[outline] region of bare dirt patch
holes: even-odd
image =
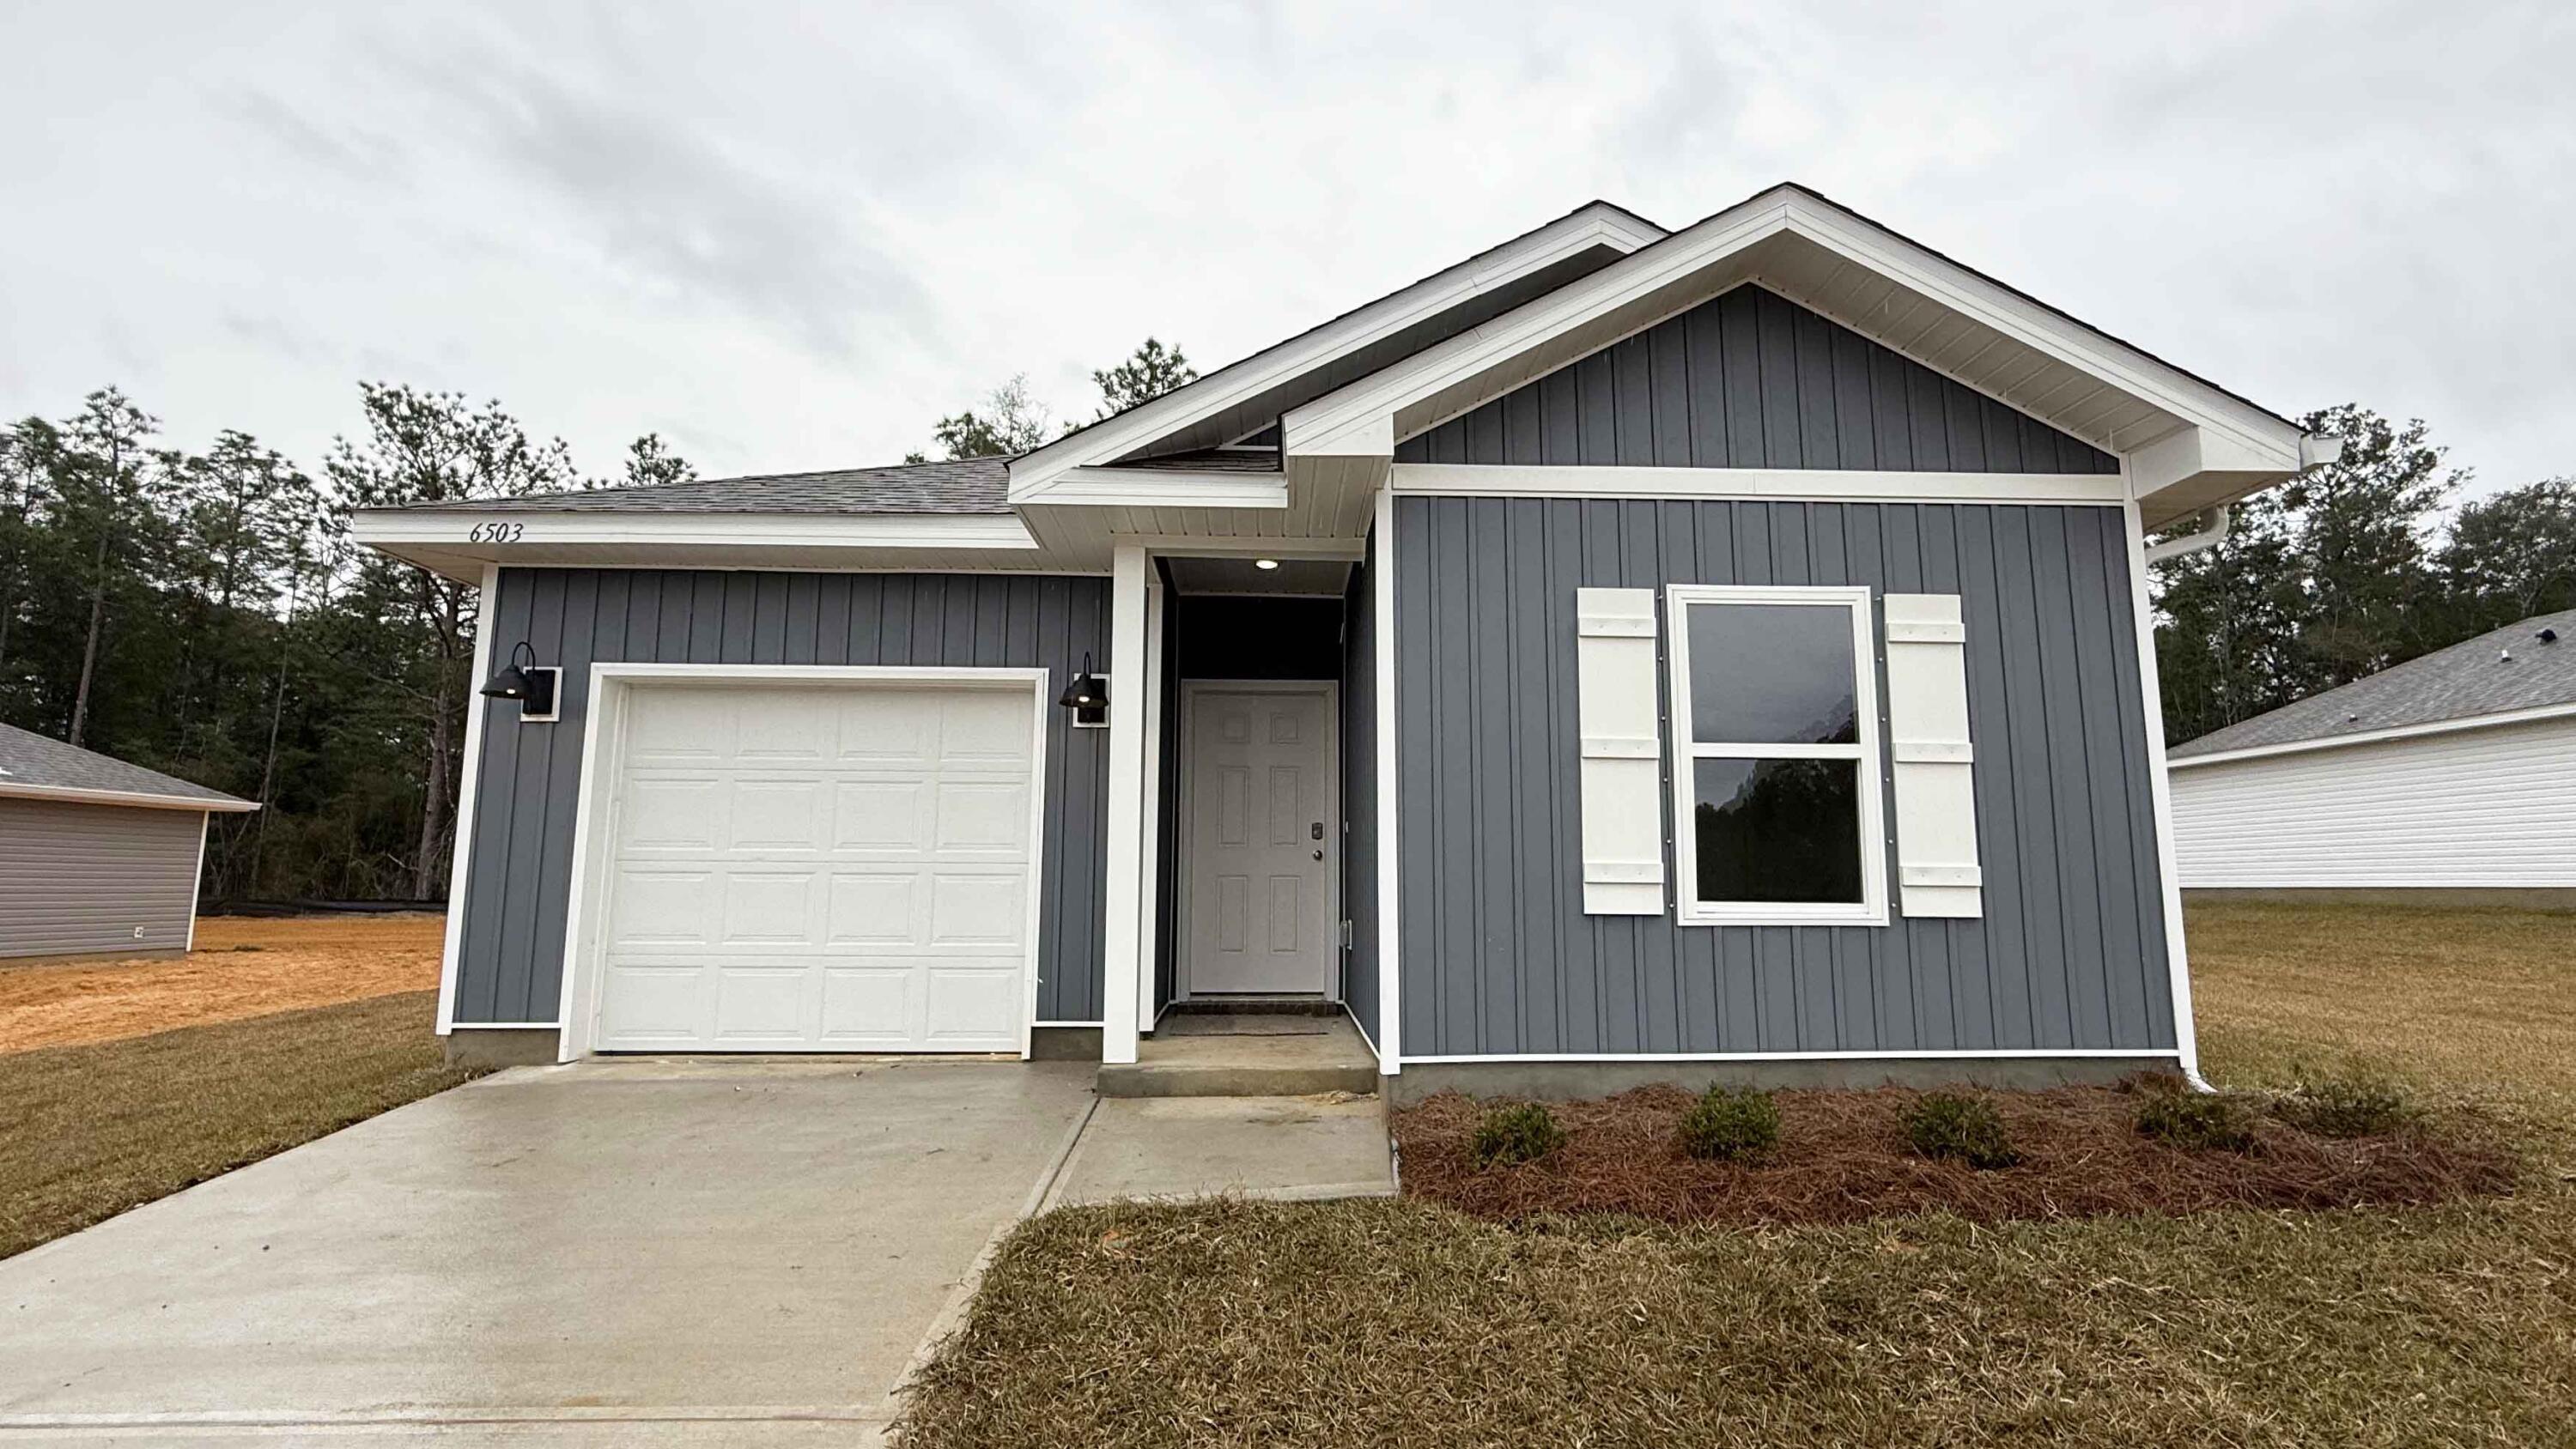
[[[1477,1169],[1468,1142],[1489,1104],[1447,1093],[1394,1117],[1405,1193],[1506,1222],[1554,1214],[1615,1213],[1681,1224],[1829,1224],[1940,1211],[1979,1221],[2077,1218],[2116,1214],[2185,1214],[2220,1208],[2316,1209],[2428,1203],[2511,1191],[2519,1169],[2514,1153],[2499,1143],[2429,1126],[2351,1142],[2317,1138],[2277,1120],[2262,1119],[2251,1151],[2187,1150],[2135,1131],[2133,1090],[2092,1087],[1990,1094],[2021,1161],[1996,1171],[1923,1158],[1910,1149],[1899,1118],[1921,1094],[1905,1090],[1781,1092],[1779,1145],[1762,1162],[1746,1164],[1693,1160],[1679,1151],[1675,1129],[1695,1097],[1676,1088],[1654,1086],[1602,1101],[1549,1104],[1568,1141],[1535,1163]]]
[[[194,950],[185,957],[0,967],[0,1053],[110,1041],[175,1029],[436,988],[444,918],[430,913],[397,915],[202,919]]]

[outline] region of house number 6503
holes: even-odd
[[[479,543],[516,543],[523,537],[524,525],[517,522],[488,521],[475,524],[469,529],[468,541]]]

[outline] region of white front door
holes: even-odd
[[[1035,709],[1030,689],[929,684],[642,683],[628,689],[617,732],[594,1047],[610,1051],[1020,1051],[1029,954]]]
[[[1333,959],[1333,876],[1337,849],[1329,691],[1310,686],[1276,689],[1194,684],[1187,689],[1183,764],[1188,773],[1188,812],[1181,877],[1186,894],[1182,976],[1188,994],[1321,994],[1329,988]]]

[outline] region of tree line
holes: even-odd
[[[2451,465],[2421,419],[2398,423],[2356,404],[2314,411],[2301,420],[2310,431],[2345,438],[2342,458],[2235,505],[2229,534],[2215,547],[2155,566],[2157,646],[2168,741],[2176,744],[2530,616],[2576,607],[2576,477],[2553,477],[2462,501],[2471,471]]]
[[[264,804],[262,811],[213,817],[203,873],[207,899],[438,900],[445,894],[475,645],[476,589],[353,546],[347,532],[352,509],[687,481],[696,472],[654,433],[635,439],[615,474],[585,475],[560,439],[539,439],[498,403],[390,384],[360,383],[358,424],[309,469],[239,430],[223,430],[201,451],[171,445],[154,416],[113,386],[93,393],[67,418],[26,417],[0,431],[0,720]],[[951,458],[1018,453],[1059,432],[1019,377],[931,430]],[[1104,417],[1196,376],[1180,353],[1150,339],[1122,364],[1095,373]]]
[[[370,382],[359,386],[359,423],[309,471],[241,430],[222,430],[201,452],[168,445],[156,420],[114,387],[95,392],[68,418],[26,417],[0,433],[0,720],[264,803],[259,813],[216,817],[204,868],[209,899],[439,899],[448,876],[477,606],[473,588],[353,547],[346,528],[351,509],[690,480],[695,470],[653,433],[637,438],[613,475],[584,475],[560,439],[539,440],[497,403]],[[2312,413],[2306,425],[2348,439],[2343,459],[2239,505],[2226,542],[2154,569],[2168,738],[2177,742],[2537,612],[2576,606],[2576,480],[2557,477],[2459,504],[2467,471],[2449,466],[2420,421],[2397,424],[2355,405]],[[1068,432],[1017,376],[930,430],[949,458],[1014,455]],[[1182,353],[1150,339],[1120,364],[1093,373],[1103,419],[1196,377]]]

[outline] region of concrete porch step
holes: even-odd
[[[1094,1090],[1103,1098],[1300,1096],[1336,1092],[1375,1096],[1379,1087],[1378,1063],[1346,1017],[1319,1033],[1277,1034],[1258,1032],[1163,1033],[1139,1043],[1139,1060],[1131,1064],[1103,1064],[1098,1070]]]

